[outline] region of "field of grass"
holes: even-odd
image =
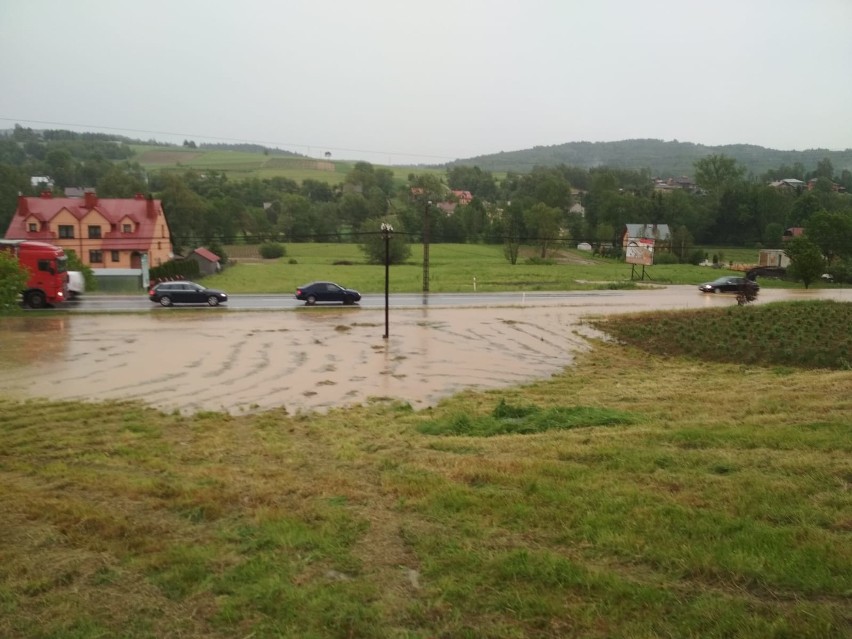
[[[152,146],[154,145],[131,145],[136,155],[133,159],[147,170],[214,170],[222,172],[234,179],[239,179],[284,177],[301,183],[306,178],[337,185],[344,181],[347,173],[354,167],[355,162],[319,158],[283,156],[279,155],[215,149]],[[393,173],[398,187],[408,183],[408,174],[434,173],[444,178],[446,170],[426,167],[387,166]]]
[[[462,292],[479,291],[537,291],[629,288],[641,282],[631,280],[631,265],[613,260],[593,257],[585,252],[569,249],[554,252],[553,263],[545,264],[528,262],[526,258],[537,255],[537,248],[523,248],[517,264],[512,265],[504,258],[502,245],[434,244],[430,246],[430,291],[435,292]],[[368,294],[384,291],[384,265],[366,263],[364,253],[354,244],[289,243],[285,245],[287,256],[274,260],[260,260],[257,246],[226,246],[225,251],[236,264],[228,267],[222,273],[206,278],[204,283],[233,293],[290,293],[298,286],[314,280],[331,280]],[[742,275],[733,271],[688,265],[657,265],[646,269],[647,279],[641,284],[700,284],[726,274]],[[422,291],[422,245],[412,245],[411,257],[406,264],[390,266],[390,290],[397,293]],[[760,279],[761,286],[797,286],[792,283]]]
[[[642,348],[603,340],[562,374],[526,386],[489,392],[465,392],[423,412],[389,400],[323,414],[166,414],[132,403],[54,403],[0,399],[0,636],[50,638],[140,637],[446,638],[679,637],[848,637],[852,616],[852,394],[852,369],[813,369],[810,361],[763,366],[742,364],[748,341],[716,363],[658,350],[666,334],[688,329],[698,343],[736,332],[759,337],[764,321],[815,327],[826,309],[816,304],[797,314],[787,304],[732,308],[710,322],[692,322],[689,314],[624,318],[602,325],[620,340],[630,339],[629,323],[653,327]],[[822,330],[829,344],[848,338],[848,324]]]

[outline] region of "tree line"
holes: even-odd
[[[32,175],[50,175],[57,189],[81,184],[94,185],[100,197],[132,197],[137,193],[150,193],[162,200],[176,252],[200,246],[273,242],[359,242],[375,254],[381,222],[391,223],[400,248],[395,260],[407,259],[406,242],[422,242],[426,232],[430,242],[504,244],[508,260],[515,261],[520,244],[537,244],[543,259],[556,244],[588,242],[601,252],[618,255],[619,236],[626,223],[667,224],[673,233],[670,249],[675,261],[695,261],[703,257],[693,248],[698,245],[780,248],[786,228],[803,227],[822,253],[826,265],[843,273],[852,257],[852,195],[836,190],[840,178],[827,157],[808,173],[803,167],[780,166],[758,179],[748,175],[745,167],[726,155],[710,155],[693,163],[694,188],[659,192],[649,171],[615,167],[537,166],[524,173],[509,172],[499,177],[477,166],[457,165],[448,167],[444,176],[431,172],[409,174],[406,181],[397,180],[390,169],[357,162],[339,187],[308,178],[300,182],[282,177],[233,180],[221,171],[168,170],[146,173],[132,158],[127,140],[92,136],[40,135],[17,126],[12,137],[0,140],[0,198],[4,228],[8,225],[18,192],[37,194],[28,177]],[[779,189],[768,185],[771,178],[815,176],[814,188]],[[469,203],[460,203],[452,191],[468,191],[473,197]],[[583,207],[584,214],[570,212],[577,203]]]

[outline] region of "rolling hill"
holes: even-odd
[[[634,139],[614,142],[572,142],[549,146],[537,146],[530,149],[478,156],[449,163],[448,167],[459,165],[476,166],[495,173],[511,171],[520,173],[529,172],[534,166],[556,166],[561,164],[586,168],[605,166],[626,169],[648,169],[654,176],[669,176],[692,175],[695,161],[712,154],[729,156],[747,168],[749,172],[759,176],[770,170],[799,163],[808,171],[815,169],[818,162],[826,158],[830,159],[837,175],[845,169],[852,171],[852,149],[837,151],[822,149],[811,149],[803,151],[786,151],[745,144],[716,146],[709,146],[687,142],[652,139]]]

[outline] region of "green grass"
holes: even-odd
[[[341,184],[350,170],[354,167],[355,162],[311,157],[296,157],[240,151],[197,148],[167,147],[139,144],[130,145],[136,154],[132,159],[149,171],[163,170],[170,171],[178,170],[219,171],[234,179],[266,179],[280,177],[291,179],[299,183],[308,178],[335,185]],[[393,173],[396,184],[401,187],[407,184],[409,173],[432,174],[444,177],[446,172],[440,169],[422,167],[388,166]]]
[[[491,291],[540,291],[632,288],[641,284],[631,281],[631,265],[613,260],[593,257],[587,253],[570,249],[555,251],[551,265],[526,261],[537,255],[536,248],[524,247],[517,264],[512,265],[504,258],[502,246],[467,244],[435,244],[430,246],[430,291],[435,292],[452,292]],[[287,243],[285,257],[275,260],[260,260],[257,245],[237,245],[224,248],[235,263],[217,275],[206,278],[206,283],[233,293],[290,293],[298,286],[314,280],[331,280],[368,294],[384,291],[384,265],[366,263],[364,254],[356,244]],[[725,274],[741,274],[734,271],[678,264],[653,266],[645,270],[651,280],[645,280],[641,285],[668,284],[700,284]],[[419,292],[423,288],[422,246],[412,244],[412,253],[408,263],[390,266],[390,292]],[[761,279],[761,287],[797,286],[793,283]]]
[[[0,634],[5,637],[487,637],[511,639],[549,637],[849,637],[852,590],[852,493],[851,370],[812,369],[808,360],[782,366],[709,361],[611,341],[600,341],[562,374],[525,386],[486,392],[466,391],[424,412],[387,401],[320,414],[288,415],[283,409],[236,417],[212,412],[192,416],[164,413],[136,404],[0,400]],[[800,322],[809,327],[832,308],[770,304],[758,321],[734,324],[756,308],[744,307],[689,327],[697,341],[736,330],[757,337],[766,323]],[[679,313],[667,324],[656,314],[617,320],[656,328],[642,339],[659,339],[677,328]]]
[[[594,323],[624,342],[664,356],[690,356],[703,360],[773,366],[804,366],[816,368],[852,369],[852,304],[829,301],[805,301],[759,306],[733,307],[674,313],[655,313],[638,316],[614,316]]]

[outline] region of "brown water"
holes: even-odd
[[[500,388],[554,375],[572,362],[576,353],[588,347],[587,338],[595,333],[581,322],[582,316],[647,310],[728,306],[737,304],[732,296],[702,295],[692,287],[673,286],[658,290],[585,297],[504,308],[430,308],[390,311],[390,337],[384,340],[384,311],[355,308],[293,310],[280,312],[235,312],[204,309],[194,312],[106,315],[64,314],[60,317],[19,317],[0,320],[0,393],[8,397],[98,400],[137,399],[166,411],[224,410],[235,414],[284,406],[290,413],[363,403],[373,398],[394,398],[421,409],[465,388]],[[852,290],[833,289],[809,291],[762,290],[759,304],[777,300],[830,298],[852,301]]]

